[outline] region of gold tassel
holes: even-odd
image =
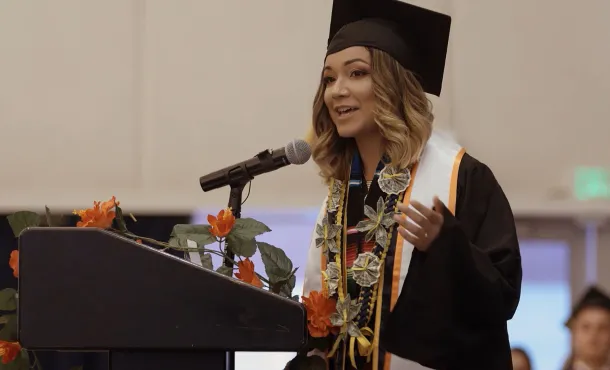
[[[357,337],[351,337],[350,340],[349,356],[352,366],[356,369],[355,352],[356,342],[358,346],[358,352],[360,356],[367,357],[367,362],[370,362],[370,357],[373,351],[373,347],[367,336],[372,337],[374,336],[374,332],[368,327],[360,329],[361,335]]]

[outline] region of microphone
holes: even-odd
[[[259,153],[255,157],[200,177],[200,184],[203,191],[206,192],[228,185],[235,186],[245,185],[255,177],[262,174],[273,171],[288,165],[293,164],[298,165],[306,163],[311,158],[311,149],[308,143],[303,140],[297,139],[291,141],[286,147],[274,150],[266,150]]]

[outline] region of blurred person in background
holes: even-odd
[[[313,107],[313,156],[328,187],[328,196],[321,209],[310,247],[305,274],[303,300],[308,311],[310,335],[329,339],[328,345],[294,359],[289,369],[326,368],[324,362],[329,361],[331,370],[359,369],[422,370],[512,370],[507,322],[513,315],[519,302],[522,276],[520,253],[512,211],[503,191],[489,168],[468,154],[453,140],[433,130],[433,113],[426,93],[440,95],[449,35],[450,17],[402,2],[390,0],[334,0],[328,46]]]
[[[532,370],[531,360],[529,354],[522,348],[516,347],[511,349],[511,353],[513,368],[513,370]]]
[[[610,297],[597,287],[591,286],[573,308],[572,313],[566,324],[570,331],[571,339],[571,353],[566,362],[562,370],[610,370]]]

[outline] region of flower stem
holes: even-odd
[[[188,251],[192,252],[197,251],[205,253],[209,253],[224,257],[224,254],[215,250],[209,249],[202,247],[193,248],[187,247],[181,247],[170,245],[169,243],[157,241],[157,240],[150,238],[139,236],[130,232],[122,232],[116,229],[110,229],[112,231],[129,238],[135,240],[139,239],[148,243],[162,247],[163,247],[162,251],[163,250],[171,249],[179,251]]]
[[[194,248],[173,246],[168,243],[155,240],[155,239],[139,236],[128,231],[126,232],[111,228],[110,230],[121,235],[131,239],[135,240],[139,239],[148,243],[162,247],[163,247],[163,250],[170,249],[181,251],[196,251],[213,254],[222,257],[226,261],[230,261],[233,266],[237,266],[237,262],[229,257],[223,249],[222,247],[222,243],[225,239],[219,239],[219,251],[214,250],[201,247]],[[265,283],[270,287],[270,283],[268,279],[261,275],[256,273],[260,280]]]
[[[36,368],[38,370],[42,370],[42,367],[38,358],[35,351],[31,351],[32,354],[34,358],[34,364],[33,364],[29,367],[32,369]]]

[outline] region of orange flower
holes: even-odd
[[[18,278],[19,276],[19,251],[17,250],[13,250],[10,255],[9,264],[9,266],[13,269],[13,273],[14,277]]]
[[[11,362],[16,359],[19,354],[21,350],[21,345],[17,342],[12,342],[0,341],[0,357],[2,357],[2,363],[7,364]]]
[[[330,299],[324,294],[317,291],[311,291],[308,297],[302,297],[303,303],[306,309],[307,313],[308,326],[309,332],[312,337],[327,337],[333,328],[330,319],[331,314],[335,312],[336,308],[336,302],[334,299]]]
[[[136,239],[136,241],[135,239],[136,243],[143,244],[142,240],[140,239]]]
[[[208,223],[211,225],[210,230],[211,234],[218,238],[221,238],[227,236],[233,227],[235,223],[235,217],[232,213],[231,208],[227,208],[220,211],[216,217],[212,215],[208,215]]]
[[[254,263],[247,258],[245,260],[238,262],[238,266],[239,272],[235,273],[236,278],[247,283],[256,287],[263,288],[263,283],[256,274],[254,270]]]
[[[116,215],[113,209],[120,204],[113,195],[111,199],[105,202],[95,201],[93,208],[84,210],[74,211],[73,213],[79,216],[81,220],[77,223],[77,227],[98,227],[104,229],[106,229],[110,227]]]

